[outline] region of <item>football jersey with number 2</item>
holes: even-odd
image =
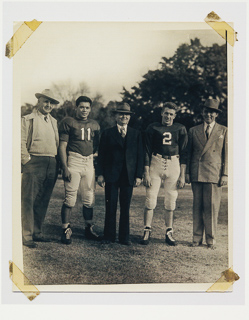
[[[186,129],[183,125],[178,123],[174,123],[170,126],[166,126],[160,123],[153,123],[146,128],[145,137],[145,148],[146,154],[145,161],[145,165],[149,166],[151,159],[152,153],[168,156],[179,155],[181,164],[186,164],[187,152],[187,144],[188,138]]]

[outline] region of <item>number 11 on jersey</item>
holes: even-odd
[[[86,140],[90,141],[91,137],[91,128],[88,128],[86,129],[87,133],[87,139]],[[82,135],[82,140],[85,140],[85,128],[83,128],[81,129]]]

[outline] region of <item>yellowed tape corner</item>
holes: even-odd
[[[24,22],[20,27],[14,34],[7,44],[6,45],[6,49],[5,54],[8,58],[12,58],[16,53],[23,45],[27,40],[40,25],[42,22],[34,20],[30,22]]]
[[[11,261],[9,261],[9,275],[14,284],[16,285],[21,292],[23,292],[26,297],[31,301],[35,299],[40,293],[40,292],[31,282],[17,266]]]
[[[204,20],[207,24],[211,27],[223,38],[232,46],[234,46],[236,40],[237,41],[238,41],[237,36],[237,32],[235,32],[233,28],[227,23],[220,18],[214,11],[210,12]]]
[[[206,291],[209,292],[224,292],[228,290],[234,283],[235,281],[239,280],[239,276],[231,269],[233,268],[229,268],[229,269],[222,272],[222,276]]]

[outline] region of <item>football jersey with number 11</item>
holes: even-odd
[[[59,127],[60,140],[68,142],[67,151],[70,151],[78,153],[84,156],[88,156],[95,153],[97,150],[99,142],[100,131],[100,127],[98,123],[94,120],[90,119],[85,120],[81,120],[76,118],[66,117],[68,118],[63,119]]]

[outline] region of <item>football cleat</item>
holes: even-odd
[[[64,229],[63,230],[61,238],[61,242],[64,244],[68,244],[67,245],[71,244],[72,240],[71,241],[72,229],[71,230],[70,225],[68,225],[68,227]]]
[[[143,238],[140,243],[143,245],[148,245],[150,240],[151,230],[151,228],[149,227],[145,227],[144,231],[144,235]]]
[[[89,223],[85,229],[85,237],[90,240],[100,240],[100,238],[98,234],[93,231],[93,225],[90,225]]]
[[[165,240],[166,244],[170,245],[171,246],[176,246],[176,241],[173,237],[173,230],[170,228],[166,230]]]

